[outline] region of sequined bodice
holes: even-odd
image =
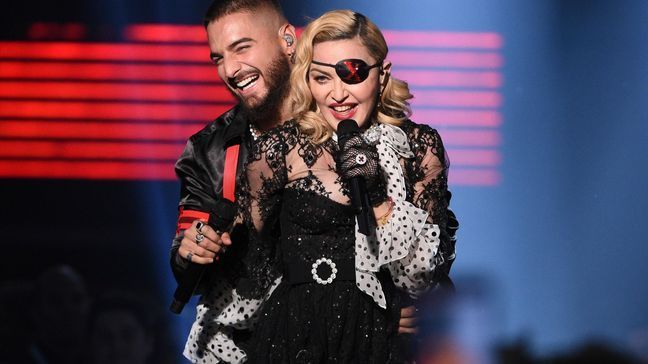
[[[281,243],[282,256],[284,264],[300,259],[311,262],[321,257],[331,258],[335,260],[353,257],[354,242],[355,218],[350,207],[331,200],[327,197],[316,192],[302,189],[300,183],[296,183],[284,191],[283,202],[281,214],[281,230],[282,234]]]

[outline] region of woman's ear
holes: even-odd
[[[392,65],[390,61],[386,60],[384,60],[382,65],[380,69],[380,77],[381,91],[385,88],[390,76],[391,71],[391,67]]]

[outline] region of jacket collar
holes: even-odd
[[[226,148],[233,144],[241,143],[242,142],[248,128],[248,120],[243,117],[243,113],[241,111],[240,105],[236,105],[234,108],[229,111],[225,117],[225,122],[227,125],[224,132],[224,148]]]

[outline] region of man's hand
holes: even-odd
[[[418,311],[414,305],[401,308],[401,314],[400,316],[398,333],[400,334],[404,333],[415,334],[418,332]]]
[[[183,258],[187,259],[194,263],[201,264],[209,264],[213,262],[216,255],[223,252],[227,246],[231,245],[231,240],[228,232],[221,233],[213,230],[210,226],[204,223],[199,220],[195,220],[189,228],[184,231],[184,235],[177,253]]]

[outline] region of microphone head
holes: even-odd
[[[346,136],[350,134],[359,133],[359,129],[358,125],[356,121],[352,119],[345,119],[340,122],[337,127],[337,133],[338,137],[341,137]]]
[[[232,224],[236,217],[238,211],[235,203],[230,201],[223,198],[216,201],[216,202],[212,207],[209,216],[208,224],[215,230],[221,231],[225,230]]]

